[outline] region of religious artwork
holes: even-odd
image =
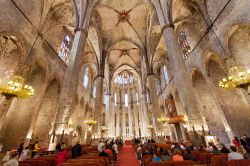
[[[64,61],[66,65],[69,65],[70,57],[71,41],[70,37],[67,35],[66,34],[62,42],[59,52],[59,57]]]
[[[126,22],[131,25],[130,20],[129,22],[130,17],[129,13],[133,10],[131,9],[127,11],[123,10],[122,11],[114,10],[118,15],[117,15],[118,17],[118,21],[116,25],[117,26],[121,23]]]
[[[184,59],[187,59],[190,52],[191,52],[191,48],[188,41],[187,40],[187,36],[185,32],[183,31],[181,31],[179,36],[180,36],[179,41],[184,57]]]
[[[173,117],[177,116],[177,113],[174,100],[171,96],[170,98],[166,99],[165,103],[167,107],[169,115],[169,117]]]

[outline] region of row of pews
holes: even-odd
[[[200,165],[219,166],[246,166],[250,165],[250,160],[245,160],[247,159],[241,160],[228,160],[228,154],[222,154],[224,153],[218,154],[214,154],[206,152],[201,152],[203,153],[196,151],[192,151],[193,156],[195,157],[195,161],[183,160],[185,161],[163,161],[158,163],[154,162],[152,162],[153,155],[146,155],[142,157],[141,161],[141,165],[144,166],[171,166],[194,165]],[[157,144],[150,144],[152,145],[156,145],[157,147],[169,150],[171,149],[171,144],[159,144],[155,143]],[[133,146],[135,150],[135,152],[138,146],[134,144]],[[182,153],[185,154],[185,150],[183,150]]]
[[[24,161],[19,161],[19,166],[109,166],[110,164],[110,158],[108,157],[100,157],[97,150],[97,146],[82,145],[82,156],[80,156],[74,159],[70,158],[64,163],[57,165],[56,160],[57,159],[55,155],[53,156],[45,156],[36,158],[28,159]]]

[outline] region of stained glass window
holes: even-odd
[[[117,77],[115,79],[115,83],[120,84],[132,84],[134,82],[135,78],[133,75],[133,73],[126,70],[124,71],[123,71],[117,75]]]
[[[62,42],[59,52],[59,57],[67,64],[65,65],[69,65],[70,55],[71,44],[71,40],[69,36],[70,35],[65,35],[65,36]]]
[[[180,37],[179,41],[184,57],[184,59],[187,59],[189,54],[191,50],[191,48],[187,39],[187,36],[185,32],[183,31],[180,32]]]

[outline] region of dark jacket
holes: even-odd
[[[73,146],[72,151],[72,158],[75,158],[81,156],[81,150],[82,152],[81,145],[79,144],[77,144]]]

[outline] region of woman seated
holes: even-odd
[[[152,162],[161,162],[161,158],[156,155],[158,154],[154,153],[153,156],[154,156],[152,160]]]
[[[167,161],[171,160],[171,156],[169,154],[168,150],[166,149],[163,154],[162,159],[162,161]]]
[[[184,161],[183,156],[181,156],[181,154],[180,150],[176,149],[175,149],[173,153],[172,160],[175,161],[183,161],[183,159]]]
[[[195,161],[195,158],[191,152],[192,151],[188,148],[187,147],[186,152],[183,158],[185,159],[183,160],[190,160]]]

